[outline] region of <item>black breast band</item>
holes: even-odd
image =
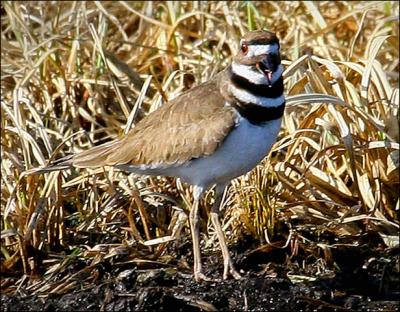
[[[285,101],[281,105],[274,107],[265,107],[253,104],[247,104],[242,105],[238,103],[232,106],[236,108],[239,113],[242,117],[247,119],[251,123],[257,125],[265,122],[281,118],[283,115],[285,107]]]
[[[278,119],[282,117],[285,109],[285,100],[280,105],[273,107],[264,106],[243,102],[233,96],[236,100],[235,103],[230,103],[232,107],[236,108],[240,115],[251,123],[257,125],[269,121]],[[281,77],[270,86],[254,84],[245,78],[236,74],[231,69],[230,74],[231,83],[237,88],[245,91],[257,97],[262,97],[266,102],[269,98],[273,100],[283,95],[284,87],[283,82],[283,78]]]

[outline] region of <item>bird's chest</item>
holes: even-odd
[[[239,170],[241,175],[242,174],[250,170],[260,162],[268,153],[275,141],[280,128],[281,120],[276,120],[267,122],[261,125],[254,125],[250,123],[245,119],[243,118],[239,124],[225,140],[217,151],[218,155],[215,156],[220,157],[224,167],[228,169]]]
[[[281,123],[281,119],[273,120],[260,125],[253,125],[245,119],[241,119],[239,123],[234,129],[226,138],[214,154],[207,157],[197,159],[193,161],[186,170],[184,179],[193,184],[201,184],[208,185],[228,181],[241,175],[253,169],[268,153],[276,139]]]

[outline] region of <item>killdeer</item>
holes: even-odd
[[[202,269],[199,241],[199,201],[203,193],[216,184],[215,200],[210,213],[211,220],[217,234],[224,262],[223,279],[227,278],[229,274],[238,280],[241,276],[234,267],[225,240],[218,215],[223,193],[231,180],[252,170],[269,152],[279,132],[285,104],[279,41],[273,32],[259,30],[247,33],[240,41],[240,50],[234,58],[232,64],[208,81],[185,92],[145,117],[123,138],[95,147],[38,171],[42,172],[65,169],[71,166],[82,168],[105,166],[113,166],[119,169],[139,174],[177,177],[193,186],[194,201],[189,218],[193,243],[194,267],[194,276],[197,281],[206,279]]]

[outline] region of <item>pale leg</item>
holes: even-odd
[[[207,280],[202,271],[199,234],[199,202],[201,195],[203,191],[203,188],[194,185],[193,193],[194,199],[193,206],[190,212],[189,218],[191,230],[193,246],[194,268],[194,277],[197,282],[199,282],[202,280]]]
[[[229,273],[236,279],[240,279],[241,276],[235,269],[232,261],[226,244],[224,235],[219,219],[219,210],[223,195],[225,189],[227,185],[217,185],[216,187],[215,202],[212,207],[210,215],[212,223],[216,231],[220,245],[222,253],[224,264],[223,279],[227,279]]]

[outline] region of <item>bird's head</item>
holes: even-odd
[[[279,40],[275,34],[271,32],[262,30],[256,30],[248,33],[244,35],[240,42],[240,49],[238,53],[234,58],[233,62],[233,66],[236,66],[236,72],[240,75],[241,70],[247,73],[242,75],[249,77],[249,74],[253,76],[251,80],[255,80],[259,82],[258,84],[272,85],[282,74],[283,69],[281,65],[280,50]]]

